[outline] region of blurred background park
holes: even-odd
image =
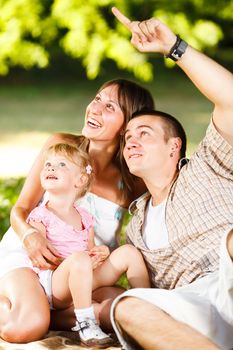
[[[188,156],[192,153],[203,136],[211,114],[212,106],[192,85],[180,70],[169,61],[155,55],[143,55],[134,50],[129,40],[130,36],[126,29],[116,21],[111,13],[111,7],[116,6],[130,18],[141,20],[155,16],[166,23],[185,40],[195,47],[205,52],[231,70],[233,66],[233,0],[85,0],[0,0],[0,238],[9,225],[9,212],[17,197],[26,175],[36,155],[46,139],[51,133],[61,131],[65,132],[80,133],[86,106],[102,83],[110,79],[122,77],[137,81],[150,89],[154,96],[157,108],[173,114],[181,121],[187,130],[188,141]]]

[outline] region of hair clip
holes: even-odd
[[[86,167],[86,172],[87,174],[91,174],[92,170],[92,167],[89,163]]]

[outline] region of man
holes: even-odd
[[[142,178],[147,186],[149,193],[140,198],[132,208],[134,215],[127,229],[127,239],[142,252],[150,272],[153,289],[137,289],[128,291],[116,300],[112,309],[113,324],[124,349],[204,349],[208,350],[233,348],[233,229],[233,77],[231,73],[208,57],[189,46],[162,23],[153,18],[142,22],[131,21],[114,8],[113,13],[132,33],[131,43],[141,52],[158,52],[174,60],[198,88],[214,105],[212,119],[204,139],[190,161],[182,167],[186,141],[182,126],[173,116],[157,111],[146,111],[136,114],[126,127],[124,156],[131,173]]]

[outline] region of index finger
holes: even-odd
[[[117,19],[126,27],[130,30],[130,28],[131,22],[129,18],[128,18],[123,14],[115,7],[113,7],[112,10],[112,12]]]

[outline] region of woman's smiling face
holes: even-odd
[[[86,137],[91,140],[112,141],[119,138],[119,135],[122,130],[124,123],[124,115],[120,107],[118,100],[118,89],[117,85],[110,85],[99,92],[87,107],[86,112],[85,118],[85,122],[84,126],[82,130],[82,134]]]

